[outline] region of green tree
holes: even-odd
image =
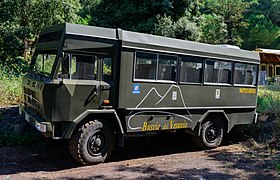
[[[177,20],[178,21],[173,21],[171,17],[169,16],[170,17],[163,16],[165,17],[158,17],[158,23],[156,26],[154,34],[158,35],[175,38],[187,40],[198,41],[200,40],[201,32],[200,28],[198,27],[196,23],[191,21],[187,16],[184,16]]]
[[[269,17],[272,21],[274,23],[278,25],[279,27],[280,25],[280,0],[271,0],[273,1],[269,1],[271,2],[271,6],[269,10],[270,11],[267,11]]]
[[[249,11],[247,17],[248,17],[252,14],[260,14],[264,15],[272,21],[273,23],[278,25],[279,27],[280,25],[280,0],[255,0],[255,1]]]
[[[91,25],[101,26],[115,28],[123,28],[121,29],[136,31],[149,33],[152,32],[157,22],[156,16],[159,14],[161,15],[165,14],[170,15],[171,13],[172,5],[169,0],[159,0],[161,1],[154,0],[150,1],[128,0],[104,0],[94,7],[92,16]]]
[[[251,4],[251,8],[247,11],[245,15],[247,23],[247,26],[243,28],[243,32],[241,34],[244,41],[242,48],[249,49],[254,49],[258,47],[276,49],[280,48],[279,27],[279,18],[280,0],[273,0],[269,1],[265,0],[256,0]]]
[[[243,36],[244,42],[242,48],[249,49],[253,50],[257,48],[270,48],[275,49],[280,48],[279,42],[280,34],[280,28],[276,25],[272,23],[272,21],[262,14],[252,14],[248,19],[248,25],[245,30]]]
[[[42,28],[48,26],[64,22],[75,22],[78,17],[77,13],[80,9],[80,5],[79,0],[65,0],[61,1],[53,0],[4,0],[0,2],[0,16],[1,14],[0,21],[0,58],[2,63],[10,63],[10,61],[14,61],[16,56],[23,56],[26,60],[32,52],[35,43],[39,33]]]
[[[78,24],[88,25],[89,24],[91,20],[91,14],[92,16],[93,12],[96,8],[96,6],[98,6],[101,2],[103,0],[80,0],[81,8],[79,12],[78,11],[79,19],[77,21]]]
[[[243,0],[206,0],[205,8],[204,13],[207,14],[214,14],[219,16],[223,18],[224,22],[226,25],[226,30],[227,34],[226,38],[227,42],[226,43],[234,45],[241,45],[242,41],[240,34],[240,30],[241,28],[246,26],[246,22],[244,19],[244,15],[245,11],[249,8],[250,3]]]
[[[216,44],[223,44],[227,43],[227,39],[224,37],[227,37],[227,27],[224,21],[223,17],[220,16],[215,14],[204,14],[200,17],[199,22],[199,26],[202,32],[201,39],[200,41],[205,43]]]
[[[173,21],[177,21],[181,18],[186,15],[186,11],[192,12],[191,14],[199,13],[199,2],[202,0],[153,0],[149,1],[129,0],[104,0],[102,1],[95,1],[98,2],[94,4],[93,9],[89,11],[92,18],[89,24],[99,26],[115,28],[122,28],[122,29],[135,31],[147,33],[153,33],[155,29],[155,26],[158,22],[159,17],[170,17]]]

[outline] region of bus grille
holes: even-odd
[[[26,88],[24,88],[24,103],[26,108],[34,113],[34,114],[39,115],[40,109],[39,100],[39,96],[38,98],[39,94],[38,93],[30,89]]]

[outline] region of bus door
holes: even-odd
[[[63,83],[70,93],[71,99],[75,104],[79,104],[84,107],[90,105],[91,108],[99,108],[106,99],[105,104],[108,102],[109,98],[112,81],[112,58],[97,55],[69,53],[65,53],[62,67],[62,72],[58,76],[62,79]]]

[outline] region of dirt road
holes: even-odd
[[[150,137],[130,138],[123,149],[116,150],[112,156],[110,161],[105,163],[92,166],[82,166],[74,161],[68,153],[63,142],[54,142],[56,143],[43,142],[41,146],[21,147],[4,147],[0,148],[0,179],[101,179],[278,179],[280,178],[275,169],[275,163],[280,161],[280,160],[275,158],[280,152],[272,152],[264,150],[252,150],[243,145],[238,144],[232,145],[225,145],[214,150],[206,151],[201,151],[193,147],[193,145],[187,138],[176,135],[171,135],[168,140],[154,136]]]

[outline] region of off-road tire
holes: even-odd
[[[74,132],[69,141],[69,148],[70,152],[74,159],[80,163],[85,165],[96,164],[101,163],[108,159],[114,147],[115,143],[115,134],[113,128],[109,123],[105,123],[105,121],[94,120],[87,123],[83,125],[75,132]]]
[[[218,147],[221,143],[223,139],[224,133],[224,126],[222,120],[219,118],[212,118],[210,121],[210,119],[204,122],[201,127],[200,132],[200,136],[193,136],[193,141],[195,145],[202,149],[212,149]]]

